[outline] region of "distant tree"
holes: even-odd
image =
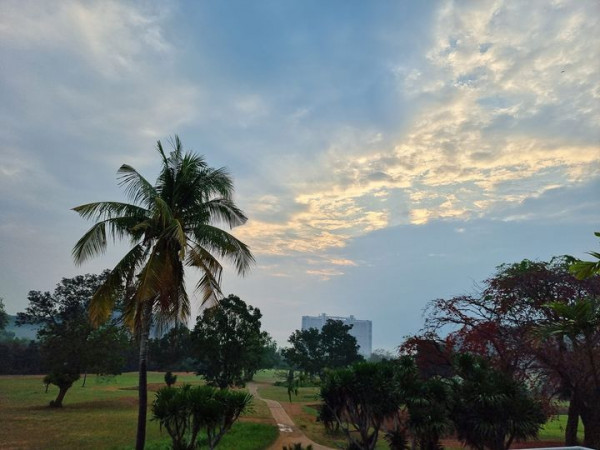
[[[325,365],[325,357],[321,342],[321,335],[318,329],[314,328],[310,328],[306,330],[297,330],[289,337],[288,341],[292,346],[282,350],[282,354],[291,366],[303,371],[310,376],[318,375],[323,369]]]
[[[278,348],[276,343],[271,336],[267,334],[264,341],[262,349],[260,365],[260,369],[272,369],[274,368],[279,369],[285,366],[280,350]]]
[[[296,330],[287,341],[293,346],[282,350],[282,354],[290,365],[303,371],[310,376],[321,374],[325,368],[334,368],[345,367],[357,362],[365,360],[358,352],[359,347],[355,338],[348,333],[353,325],[346,325],[341,321],[329,319],[320,331],[314,327],[306,330]]]
[[[249,305],[235,295],[231,295],[226,298],[222,299],[217,306],[205,310],[197,319],[196,325],[191,336],[193,353],[198,363],[198,374],[204,376],[208,383],[223,388],[236,385],[243,386],[246,381],[251,380],[253,375],[260,367],[264,346],[267,341],[267,334],[261,331],[261,314],[260,310]]]
[[[515,440],[524,440],[537,437],[537,433],[548,419],[541,402],[537,400],[526,390],[525,386],[502,372],[491,367],[484,359],[466,354],[458,355],[455,367],[457,376],[453,379],[454,398],[451,410],[451,416],[456,428],[458,438],[471,448],[495,450],[509,449]]]
[[[169,371],[165,373],[164,380],[168,387],[170,387],[175,384],[177,379],[177,375],[175,375],[170,371]]]
[[[44,371],[42,360],[40,353],[40,346],[38,342],[20,338],[15,338],[11,337],[0,341],[0,374],[38,374]]]
[[[320,336],[325,365],[329,368],[336,368],[345,367],[365,359],[358,353],[359,347],[356,338],[349,333],[353,326],[351,325],[345,325],[342,321],[328,319],[321,330]]]
[[[94,292],[102,282],[106,274],[98,275],[87,274],[69,279],[64,278],[57,286],[54,292],[30,291],[28,295],[29,304],[25,312],[17,314],[17,324],[34,324],[40,326],[37,334],[43,363],[47,369],[49,382],[59,387],[59,395],[50,405],[54,407],[61,407],[65,394],[82,373],[92,370],[102,373],[120,373],[122,361],[119,357],[129,339],[123,336],[123,331],[113,322],[106,323],[100,330],[94,330],[89,320],[87,312],[88,304]]]
[[[0,297],[0,333],[2,333],[8,324],[8,315],[5,310],[5,307],[4,302],[2,297]]]
[[[192,361],[193,354],[191,340],[191,333],[185,324],[178,324],[172,328],[161,337],[149,340],[149,360],[148,365],[151,370],[157,370],[162,371],[166,370],[189,371],[194,370],[194,365]]]
[[[218,390],[210,386],[195,386],[185,385],[179,388],[166,387],[159,390],[152,406],[153,418],[159,422],[161,427],[166,429],[172,440],[172,448],[176,450],[190,450],[199,448],[199,436],[201,431],[206,432],[208,448],[213,449],[217,446],[221,439],[239,417],[248,407],[252,399],[252,395],[242,391]]]
[[[392,353],[384,349],[378,348],[380,349],[375,349],[371,354],[368,359],[368,362],[380,362],[386,360],[392,360],[396,358],[396,356]]]

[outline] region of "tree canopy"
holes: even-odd
[[[260,368],[265,346],[268,342],[268,333],[261,331],[261,320],[262,315],[260,310],[249,305],[235,295],[230,295],[220,301],[218,305],[207,309],[199,316],[191,336],[193,353],[198,363],[198,374],[203,376],[210,383],[222,388],[237,385],[244,385],[245,381],[250,380],[255,372]]]
[[[345,325],[342,321],[329,319],[320,331],[314,327],[306,330],[296,330],[287,341],[292,345],[281,352],[290,365],[311,375],[322,374],[325,368],[335,368],[344,367],[363,360],[363,358],[358,352],[359,347],[355,337],[349,334],[353,325]]]
[[[17,324],[34,324],[39,325],[38,335],[43,363],[48,371],[47,381],[59,387],[58,398],[50,405],[60,407],[67,391],[79,377],[81,373],[90,372],[115,374],[120,373],[124,360],[123,354],[129,342],[129,334],[112,320],[95,330],[91,323],[87,311],[92,296],[107,276],[106,272],[100,275],[89,274],[77,276],[73,278],[63,278],[53,292],[30,291],[28,295],[29,304],[25,311],[17,314]]]

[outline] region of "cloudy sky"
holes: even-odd
[[[235,178],[236,200],[251,220],[233,232],[252,247],[258,263],[245,279],[226,272],[222,289],[263,310],[265,327],[281,344],[300,324],[301,316],[324,312],[373,320],[373,347],[393,348],[422,325],[421,311],[428,300],[470,292],[501,263],[571,254],[580,257],[600,244],[592,233],[600,230],[600,8],[597,0],[365,2],[349,1],[97,2],[2,0],[0,8],[0,290],[10,314],[24,309],[28,290],[51,290],[61,277],[98,271],[113,264],[124,249],[121,245],[83,267],[74,266],[69,252],[89,225],[69,209],[90,201],[123,199],[114,172],[126,162],[153,180],[160,166],[154,143],[178,133],[186,147],[204,155],[212,167],[226,166]]]

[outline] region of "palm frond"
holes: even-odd
[[[72,251],[72,255],[76,264],[80,265],[91,257],[102,254],[106,251],[107,245],[107,234],[111,236],[113,240],[122,239],[129,236],[135,241],[139,240],[140,235],[131,229],[137,222],[137,217],[117,217],[104,220],[96,223],[83,235],[75,245]]]
[[[112,218],[125,216],[132,217],[142,217],[147,216],[148,212],[146,209],[133,204],[118,202],[95,202],[82,205],[72,208],[72,210],[77,212],[82,218],[87,219],[102,220]]]
[[[237,207],[231,199],[222,198],[218,198],[209,201],[204,204],[204,206],[208,213],[211,220],[223,223],[232,228],[245,224],[247,222],[247,218],[241,209]]]
[[[104,282],[94,294],[90,302],[89,309],[89,315],[91,321],[96,327],[108,319],[117,299],[117,295],[125,283],[143,262],[145,257],[146,250],[140,243],[131,249],[117,264],[111,271]]]
[[[158,195],[156,189],[140,174],[132,167],[124,163],[118,170],[119,185],[125,188],[125,193],[128,198],[135,203],[139,203],[148,206],[152,203],[153,198]]]
[[[200,225],[194,229],[192,233],[197,244],[209,252],[213,252],[233,263],[239,275],[245,275],[255,260],[248,246],[227,232],[219,228],[209,225]]]

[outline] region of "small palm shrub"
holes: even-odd
[[[165,373],[164,380],[168,387],[170,387],[174,385],[176,383],[177,379],[177,375],[175,375],[170,371],[169,371]]]
[[[161,429],[165,427],[172,440],[172,450],[193,450],[199,446],[199,436],[202,431],[206,436],[206,443],[210,449],[214,449],[225,434],[239,417],[248,407],[252,399],[251,395],[243,391],[219,390],[210,386],[195,386],[185,385],[179,388],[166,387],[159,390],[152,406],[153,420],[159,421]]]

